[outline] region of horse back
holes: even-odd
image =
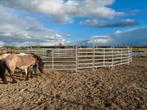
[[[36,62],[34,57],[31,55],[25,55],[21,56],[16,54],[13,54],[9,55],[9,56],[5,58],[5,63],[8,65],[16,67],[27,66],[29,66],[35,64],[35,62]]]
[[[17,61],[17,66],[23,66],[28,65],[29,66],[30,65],[34,65],[36,62],[35,58],[31,55],[25,55],[21,56],[18,56]]]
[[[6,53],[4,54],[0,54],[0,60],[5,58],[9,56],[10,55],[12,54]]]

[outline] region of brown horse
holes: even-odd
[[[22,54],[24,55],[20,54],[12,54],[8,56],[4,59],[3,58],[4,62],[3,60],[4,67],[8,72],[9,73],[11,78],[12,78],[12,82],[15,83],[17,82],[13,76],[13,74],[16,68],[21,69],[19,70],[24,70],[26,75],[26,79],[28,79],[29,73],[30,68],[35,67],[35,69],[37,68],[39,69],[41,73],[43,73],[44,65],[44,64],[41,58],[38,56],[34,54]],[[6,78],[3,78],[3,81],[7,82]]]
[[[12,54],[8,52],[5,53],[0,53],[0,78],[2,79],[3,83],[7,84],[5,83],[7,83],[6,79],[5,72],[6,71],[4,65],[4,59],[8,56]]]
[[[2,80],[5,85],[7,83],[5,73],[4,60],[2,59],[0,59],[0,77]]]

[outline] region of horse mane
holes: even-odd
[[[42,62],[42,61],[41,57],[33,53],[30,54],[37,60]]]

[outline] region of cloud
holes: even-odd
[[[0,41],[0,47],[4,46],[6,44],[2,41]]]
[[[140,28],[125,30],[126,31],[121,31],[119,30],[111,34],[107,35],[97,35],[96,37],[92,37],[87,41],[91,41],[89,42],[100,46],[147,46],[147,27],[140,27]]]
[[[132,19],[128,19],[119,21],[114,21],[116,22],[112,21],[114,22],[110,21],[109,22],[107,21],[99,21],[95,19],[90,20],[90,19],[87,20],[80,23],[80,24],[85,26],[100,27],[120,27],[131,26],[139,24],[137,23],[138,22]]]
[[[30,45],[40,45],[44,43],[42,42],[46,42],[46,45],[48,40],[48,45],[52,45],[54,43],[50,42],[51,39],[55,41],[57,46],[57,43],[61,43],[57,40],[60,40],[62,44],[66,42],[65,38],[66,34],[55,31],[56,30],[49,29],[45,27],[39,22],[34,18],[33,17],[25,16],[20,16],[18,10],[12,8],[4,7],[0,5],[0,17],[1,15],[0,24],[0,45],[13,45],[20,46],[25,45],[23,46]]]
[[[139,27],[139,28],[124,30],[126,31],[122,31],[119,33],[115,33],[110,36],[113,37],[113,41],[112,44],[119,45],[123,45],[128,46],[126,45],[131,46],[137,46],[135,45],[140,46],[147,46],[147,27]]]
[[[0,3],[1,5],[17,9],[24,10],[30,12],[44,14],[49,16],[53,18],[53,20],[57,21],[61,23],[68,23],[73,21],[74,17],[85,17],[102,18],[113,18],[117,16],[121,16],[125,14],[124,12],[118,12],[108,6],[111,6],[114,2],[114,0],[0,0]]]
[[[113,37],[112,39],[110,35],[96,35],[94,36],[93,36],[88,39],[80,41],[79,40],[78,45],[87,46],[95,46],[93,45],[98,46],[110,46],[113,41]],[[77,43],[78,42],[75,43],[74,42],[75,46]]]
[[[92,43],[100,45],[110,44],[108,43],[112,41],[112,38],[110,36],[104,35],[99,35],[91,37],[89,41],[88,42],[88,43]]]

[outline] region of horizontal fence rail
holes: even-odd
[[[32,53],[34,53],[40,56],[42,56],[41,57],[45,63],[45,69],[48,70],[72,70],[77,71],[81,69],[91,68],[94,69],[100,67],[112,67],[125,64],[130,64],[132,61],[132,48],[99,48],[95,47],[91,48],[86,48],[75,47],[71,48],[43,48],[29,49],[19,50],[19,52]]]

